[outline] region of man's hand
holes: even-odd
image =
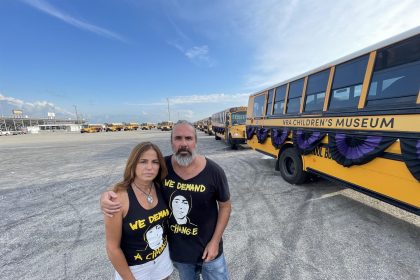
[[[211,260],[215,259],[218,254],[219,250],[219,242],[214,242],[212,239],[207,245],[202,256],[202,258],[204,261],[205,262],[211,261]]]
[[[116,199],[118,198],[115,192],[111,191],[107,191],[101,195],[100,202],[101,209],[104,215],[105,215],[109,217],[113,217],[113,214],[119,212],[121,208],[121,203]]]
[[[231,201],[229,200],[225,202],[218,201],[219,210],[217,222],[216,227],[211,240],[207,245],[201,258],[206,262],[213,260],[218,254],[219,248],[219,243],[222,237],[223,232],[227,225],[230,216],[231,210]]]

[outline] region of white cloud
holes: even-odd
[[[210,56],[210,50],[208,45],[197,46],[190,37],[186,35],[172,18],[171,16],[167,15],[167,19],[173,28],[177,36],[176,40],[167,41],[168,44],[174,47],[195,64],[204,66],[211,67],[215,65],[215,61]],[[171,3],[176,5],[176,2]],[[185,47],[189,45],[191,47]]]
[[[195,115],[193,110],[180,110],[179,113],[179,119],[185,119],[189,120],[193,119],[194,115]]]
[[[296,0],[286,3],[286,1],[268,0],[255,2],[251,0],[234,1],[231,18],[240,22],[230,26],[237,26],[233,33],[238,34],[250,45],[255,47],[253,67],[246,77],[245,88],[250,89],[260,89],[300,74],[349,54],[409,29],[420,25],[420,18],[418,14],[420,7],[420,2],[415,0],[389,0],[379,1],[369,0],[341,1],[330,0],[320,1],[300,1]]]
[[[194,46],[190,48],[186,48],[179,43],[175,42],[172,42],[168,41],[167,43],[172,46],[176,48],[179,51],[192,62],[195,64],[210,67],[214,66],[215,64],[214,60],[210,57],[209,52],[209,47],[206,45],[198,46]]]
[[[5,96],[0,93],[0,106],[3,115],[10,115],[13,109],[21,109],[25,115],[28,115],[32,117],[47,117],[47,112],[54,112],[58,115],[65,116],[75,116],[75,114],[64,109],[50,102],[46,101],[25,102],[25,101],[12,97]]]
[[[157,122],[169,119],[173,120],[184,119],[189,121],[193,121],[207,117],[208,117],[215,113],[231,107],[240,106],[246,106],[248,103],[249,93],[227,94],[221,93],[216,94],[202,95],[176,96],[170,97],[169,102],[170,118],[168,111],[168,103],[166,99],[159,102],[147,103],[126,103],[123,105],[141,107],[142,113],[142,121],[148,121]]]
[[[18,107],[19,108],[21,108],[24,103],[23,101],[12,97],[2,96],[4,95],[0,94],[0,101],[4,101],[12,105],[14,105]]]
[[[209,50],[208,46],[204,45],[205,46],[195,46],[186,51],[185,55],[189,58],[192,59],[208,59],[208,54]]]
[[[202,95],[180,96],[171,97],[169,100],[170,104],[176,105],[179,104],[187,104],[208,103],[217,103],[236,102],[240,102],[246,100],[247,102],[250,93],[230,94],[219,93],[219,94]]]
[[[116,33],[100,27],[94,25],[82,20],[78,19],[66,14],[54,7],[46,1],[42,0],[23,0],[28,4],[33,7],[49,15],[59,19],[67,23],[76,27],[96,34],[105,37],[127,43],[126,39]]]
[[[247,104],[250,93],[227,94],[221,93],[216,93],[218,94],[200,95],[178,96],[174,96],[169,98],[169,105],[196,104],[224,103],[230,103],[234,102],[240,104]],[[167,106],[168,104],[167,100],[162,100],[161,102],[143,103],[125,103],[125,105],[136,106]]]
[[[281,0],[235,0],[227,1],[217,0],[210,3],[191,4],[180,1],[171,1],[169,20],[177,36],[176,43],[169,43],[189,58],[210,57],[210,50],[219,50],[210,42],[223,41],[223,47],[236,46],[241,54],[249,53],[249,57],[244,57],[246,64],[240,71],[245,73],[242,89],[253,92],[303,73],[414,27],[420,25],[418,13],[420,9],[420,0],[359,0],[347,1],[325,0],[321,1]],[[197,44],[191,38],[201,38],[206,44]],[[226,61],[221,57],[212,57],[213,60]],[[196,36],[190,38],[189,34]]]

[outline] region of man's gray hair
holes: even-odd
[[[197,133],[196,129],[193,124],[186,120],[178,120],[173,126],[171,132],[171,144],[172,142],[173,131],[174,129],[177,125],[188,125],[192,127],[194,131],[194,133],[196,144],[198,139],[197,137]]]

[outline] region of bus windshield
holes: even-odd
[[[236,125],[245,124],[246,118],[246,112],[235,112],[237,113],[232,113],[232,125]]]

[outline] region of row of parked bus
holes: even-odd
[[[165,121],[157,124],[151,123],[140,123],[142,124],[134,123],[117,123],[95,124],[86,124],[82,125],[81,129],[81,133],[85,133],[108,132],[123,131],[146,130],[150,130],[156,128],[163,131],[167,131],[172,130],[173,122],[169,121]]]
[[[105,124],[86,124],[82,125],[80,132],[83,133],[89,133],[104,132],[127,131],[138,130],[141,126],[137,123],[107,123]]]
[[[420,26],[409,31],[295,77],[291,78],[251,95],[247,107],[230,108],[214,115],[206,120],[202,120],[196,127],[209,131],[209,122],[216,139],[223,139],[233,147],[243,141],[254,150],[276,159],[276,168],[287,182],[298,184],[305,182],[309,174],[315,174],[343,184],[357,190],[420,215]]]
[[[210,117],[200,120],[195,123],[196,128],[210,135],[214,135],[216,140],[221,140],[228,144],[232,149],[236,149],[238,145],[246,143],[245,130],[246,132],[245,126],[247,107],[243,106],[241,107],[234,107],[223,110],[214,114]]]

